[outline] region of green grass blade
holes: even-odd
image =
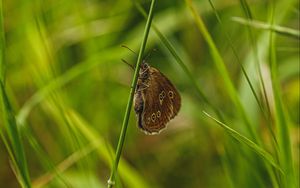
[[[225,124],[216,119],[207,113],[203,111],[204,114],[213,120],[221,126],[225,131],[229,133],[230,137],[231,136],[241,143],[245,144],[249,147],[255,152],[269,164],[276,168],[278,170],[282,173],[284,173],[283,172],[280,166],[277,164],[272,156],[262,148],[252,141],[246,137],[242,135],[238,132],[231,128]]]

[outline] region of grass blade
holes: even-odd
[[[136,67],[132,83],[129,97],[128,102],[126,109],[122,127],[118,144],[116,152],[116,155],[112,170],[110,177],[108,181],[108,187],[111,188],[115,183],[115,176],[120,158],[123,146],[125,140],[126,132],[130,115],[131,108],[132,106],[134,93],[137,83],[140,66],[142,61],[142,57],[145,49],[149,33],[151,26],[153,15],[154,6],[156,2],[156,0],[152,0],[151,3],[150,7],[149,14],[145,28],[144,35],[140,50],[138,56]]]
[[[203,111],[204,114],[213,120],[221,126],[225,131],[229,133],[230,137],[231,136],[241,143],[245,144],[249,147],[261,157],[268,163],[274,167],[282,173],[283,173],[282,169],[281,168],[275,161],[273,157],[267,152],[259,146],[249,139],[223,123],[213,117],[207,113]]]

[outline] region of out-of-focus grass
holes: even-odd
[[[157,48],[158,52],[153,54],[149,60],[151,65],[160,69],[178,88],[182,96],[182,108],[178,116],[170,123],[169,128],[158,136],[146,136],[136,128],[135,116],[131,115],[115,187],[289,187],[298,187],[299,163],[299,38],[282,35],[282,31],[293,31],[295,37],[299,28],[299,3],[293,0],[279,1],[187,1],[193,7],[193,13],[183,1],[166,0],[157,2],[152,28],[145,51]],[[0,153],[0,187],[49,187],[106,187],[125,109],[133,72],[119,60],[123,58],[132,63],[136,57],[121,47],[123,43],[137,52],[142,39],[146,16],[141,13],[141,8],[148,10],[150,1],[69,1],[41,1],[13,0],[1,2],[0,31],[0,74],[2,85],[2,102],[0,121],[1,132]],[[204,109],[222,125],[228,125],[221,128],[203,114]],[[244,18],[243,24],[233,21],[234,16]],[[199,28],[199,17],[202,23]],[[248,85],[251,81],[253,89]],[[138,10],[136,5],[142,5]],[[258,24],[255,20],[263,22]]]

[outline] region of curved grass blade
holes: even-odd
[[[239,142],[245,144],[249,147],[261,157],[269,164],[276,168],[278,170],[283,174],[285,174],[284,173],[281,168],[275,161],[273,157],[267,152],[255,143],[246,137],[242,135],[236,131],[225,124],[221,122],[204,111],[203,112],[204,114],[213,120],[223,128],[228,134],[234,138]]]

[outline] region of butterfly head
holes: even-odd
[[[150,66],[146,62],[144,59],[143,62],[142,62],[139,74],[140,74],[140,78],[145,79],[147,79],[149,76],[149,72]]]
[[[149,69],[149,67],[148,63],[144,60],[143,59],[141,66],[141,70],[143,71]]]

